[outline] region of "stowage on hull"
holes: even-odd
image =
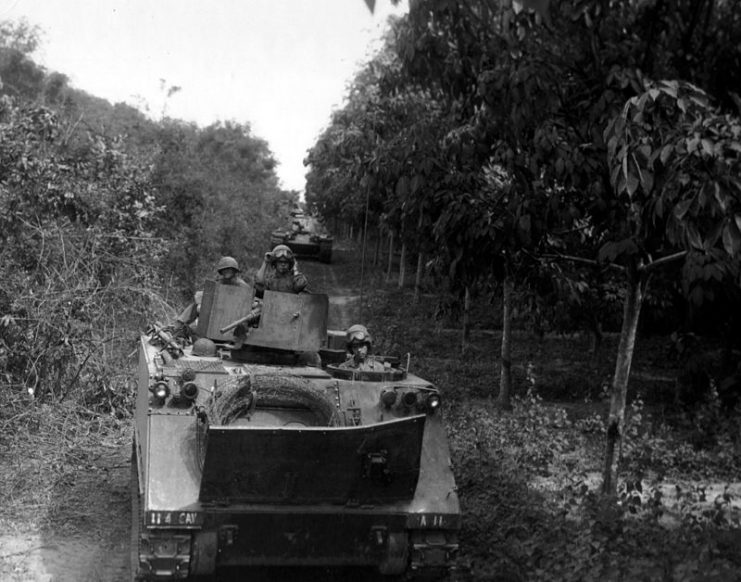
[[[426,381],[393,364],[377,374],[354,375],[333,365],[318,365],[316,354],[331,353],[331,335],[326,329],[327,296],[266,292],[265,302],[279,305],[264,310],[285,321],[264,321],[241,345],[221,339],[215,357],[196,357],[188,345],[179,352],[145,335],[139,345],[139,377],[132,465],[132,567],[140,580],[184,579],[211,574],[227,567],[305,566],[373,568],[382,575],[446,576],[457,554],[460,510],[440,408],[440,392]],[[254,344],[271,344],[272,330],[285,335],[285,325],[293,326],[294,343],[289,351]]]

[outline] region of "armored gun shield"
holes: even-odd
[[[203,295],[198,322],[197,335],[216,341],[230,341],[235,338],[231,331],[224,333],[219,330],[225,326],[249,313],[253,295],[253,289],[249,286],[224,285],[208,279],[204,285]]]
[[[245,345],[286,350],[315,352],[326,346],[327,334],[328,296],[320,294],[294,294],[271,291],[265,291],[259,327],[251,329],[244,343]]]
[[[271,291],[265,291],[259,325],[255,328],[251,328],[247,338],[243,341],[243,345],[300,352],[316,352],[325,347],[327,342],[328,296],[321,294],[296,294]],[[221,331],[250,313],[253,297],[252,287],[242,287],[220,284],[213,281],[206,281],[197,330],[198,335],[217,341],[231,341],[235,339],[232,331]]]

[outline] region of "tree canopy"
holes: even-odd
[[[45,70],[32,60],[42,32],[26,23],[2,22],[0,28],[0,238],[2,242],[0,269],[0,372],[11,386],[27,388],[35,397],[61,398],[80,385],[95,399],[105,396],[111,372],[102,356],[108,347],[125,345],[132,339],[126,335],[156,318],[166,318],[178,304],[189,299],[223,253],[238,257],[245,267],[258,264],[269,242],[269,232],[285,219],[298,194],[279,189],[275,158],[264,140],[254,135],[248,123],[220,122],[204,127],[168,118],[153,119],[127,104],[113,104],[68,85],[65,74]]]
[[[675,263],[689,302],[706,303],[719,297],[715,284],[738,284],[739,216],[738,180],[741,7],[725,0],[678,1],[570,0],[559,2],[516,2],[421,0],[410,3],[409,14],[394,23],[383,50],[355,80],[347,100],[309,156],[309,186],[328,214],[356,222],[362,209],[353,193],[370,187],[371,208],[413,245],[433,251],[434,261],[452,287],[503,281],[506,289],[526,289],[536,272],[560,260],[559,277],[580,283],[565,286],[573,291],[599,285],[606,267],[622,276],[624,311],[621,346],[617,357],[609,433],[619,450],[630,364],[640,312],[653,272]],[[653,278],[654,283],[671,284],[671,279]],[[399,116],[398,103],[404,103],[405,115]]]

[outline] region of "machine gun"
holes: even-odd
[[[146,331],[146,335],[150,336],[150,341],[163,347],[163,352],[167,352],[168,355],[176,359],[183,355],[183,349],[174,339],[171,334],[159,325],[154,324],[149,326]]]
[[[240,325],[245,325],[249,326],[259,321],[261,313],[261,308],[253,308],[248,315],[244,317],[232,322],[226,326],[219,329],[219,332],[223,334],[228,332],[234,329]]]

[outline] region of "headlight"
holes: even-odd
[[[405,407],[410,408],[416,405],[417,401],[417,393],[412,391],[404,393],[402,397],[402,402]]]
[[[167,382],[163,380],[155,383],[150,389],[155,397],[163,401],[169,396],[170,392],[169,386]]]
[[[193,401],[197,398],[198,394],[198,386],[193,382],[185,382],[180,389],[180,396],[185,399]]]
[[[381,394],[381,402],[383,406],[387,409],[393,407],[396,402],[397,396],[396,391],[392,390],[384,390]]]
[[[430,393],[425,400],[425,405],[426,411],[430,414],[434,413],[440,406],[441,402],[440,395],[437,393]]]

